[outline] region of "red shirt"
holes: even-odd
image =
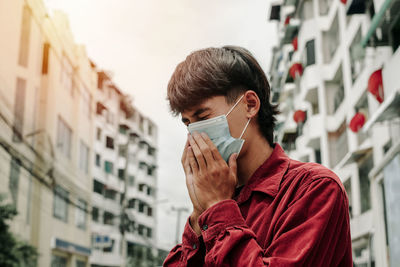
[[[182,243],[173,248],[164,262],[164,266],[297,266],[329,267],[333,266],[348,267],[352,266],[352,255],[350,231],[348,201],[346,193],[340,180],[332,171],[316,163],[304,163],[288,158],[279,144],[275,144],[273,152],[269,158],[258,168],[240,192],[234,199],[221,201],[208,209],[199,217],[199,224],[202,229],[202,234],[198,237],[187,221],[183,235]]]

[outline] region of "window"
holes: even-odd
[[[114,139],[108,136],[106,138],[106,147],[110,149],[114,149]]]
[[[62,256],[56,255],[53,254],[52,257],[51,263],[51,267],[67,267],[67,258]]]
[[[124,180],[125,170],[123,169],[118,169],[118,175],[119,179]]]
[[[315,149],[314,154],[315,152],[315,162],[321,164],[321,150],[319,149]]]
[[[147,168],[147,164],[144,162],[139,162],[139,169],[143,170]]]
[[[82,87],[81,92],[81,109],[83,114],[88,118],[92,117],[91,116],[91,97],[88,91],[85,87]]]
[[[352,82],[354,83],[357,78],[360,74],[364,67],[365,50],[362,46],[361,44],[362,36],[361,27],[360,27],[357,32],[355,36],[349,49],[350,49],[350,58],[351,58],[350,62],[351,72]]]
[[[100,221],[99,220],[99,209],[97,207],[93,207],[92,210],[92,220],[96,222]]]
[[[140,213],[144,213],[145,203],[141,201],[139,201],[139,211]]]
[[[122,135],[126,135],[128,131],[129,127],[128,127],[125,125],[121,125],[123,124],[119,125],[119,133],[124,134]]]
[[[76,226],[81,229],[85,229],[86,227],[86,217],[87,203],[83,200],[79,199],[77,203],[76,212],[76,219],[75,217]]]
[[[125,145],[120,145],[119,144],[118,149],[119,156],[124,157],[126,157],[127,151],[127,146]]]
[[[25,102],[26,80],[19,78],[17,78],[14,109],[14,114],[13,135],[13,141],[16,142],[21,142],[23,138],[23,124],[24,120]]]
[[[138,231],[139,235],[144,236],[144,234],[145,226],[141,224],[139,224],[138,229]]]
[[[101,139],[101,132],[102,134],[101,128],[97,128],[96,135],[96,139],[100,141]]]
[[[148,147],[148,151],[147,151],[149,156],[154,156],[155,154],[155,149],[151,147]]]
[[[53,213],[54,217],[55,217],[62,220],[66,222],[68,221],[68,210],[69,194],[66,190],[61,187],[57,185],[54,190],[54,204]]]
[[[111,239],[111,245],[108,247],[103,248],[103,252],[112,252],[113,251],[114,243],[115,245],[115,240],[113,239]]]
[[[105,171],[106,173],[113,174],[113,163],[108,161],[103,162],[105,163]]]
[[[62,58],[61,66],[60,81],[61,85],[72,95],[73,84],[72,79],[73,72],[73,68],[70,62],[65,55]]]
[[[130,186],[134,186],[135,177],[131,175],[128,177],[128,182]]]
[[[109,212],[105,211],[104,214],[104,219],[103,223],[107,225],[113,225],[114,216],[115,215]]]
[[[95,158],[95,162],[96,166],[101,167],[101,158],[100,154],[96,154]]]
[[[113,200],[116,200],[117,194],[118,193],[114,190],[110,189],[106,189],[105,192],[105,198]]]
[[[147,189],[147,195],[151,196],[152,194],[152,189],[153,188],[149,187]]]
[[[19,160],[13,157],[11,160],[10,164],[9,183],[9,188],[13,202],[14,206],[17,207],[18,193],[19,184],[20,168],[20,164]]]
[[[80,143],[80,149],[79,166],[80,170],[87,174],[88,172],[88,166],[89,150],[88,146],[82,141]]]
[[[148,167],[147,172],[148,175],[151,176],[154,174],[154,167],[152,166],[150,167]]]
[[[63,155],[69,158],[70,158],[71,153],[72,137],[72,131],[63,120],[60,116],[58,119],[58,126],[57,132],[58,130],[57,137],[57,147]]]
[[[315,64],[315,43],[314,39],[309,41],[306,44],[306,66],[307,66]]]
[[[140,192],[143,192],[144,190],[145,184],[139,184],[139,187],[138,188]]]
[[[101,195],[105,194],[104,193],[104,185],[96,180],[94,178],[93,183],[93,192],[97,193]]]
[[[147,228],[147,236],[148,238],[152,238],[152,228]]]
[[[148,207],[147,211],[147,215],[151,217],[152,215],[153,217],[153,211],[152,207]]]
[[[372,155],[369,155],[359,166],[358,170],[360,182],[360,187],[361,207],[361,211],[362,213],[369,210],[371,207],[370,183],[370,181],[368,175],[373,166],[373,160]]]
[[[76,267],[86,267],[86,262],[81,260],[76,260]]]
[[[136,202],[136,199],[130,199],[128,202],[128,208],[130,208],[134,209],[136,205],[135,206]]]
[[[44,43],[43,46],[42,67],[42,74],[46,74],[48,73],[49,65],[49,58],[50,44],[48,43]]]
[[[153,135],[153,127],[150,123],[148,126],[148,135],[151,136]]]
[[[144,129],[144,119],[140,114],[139,116],[139,128],[143,133]]]
[[[20,66],[27,67],[28,63],[29,54],[30,42],[31,20],[31,13],[30,9],[26,4],[23,9],[21,28],[20,39],[19,56],[18,63]]]

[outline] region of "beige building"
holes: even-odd
[[[60,13],[49,14],[41,0],[24,1],[20,0],[13,1],[1,0],[0,5],[0,110],[1,114],[0,125],[0,162],[1,166],[0,181],[1,193],[8,193],[9,199],[17,205],[19,215],[12,223],[12,230],[37,248],[39,253],[38,266],[87,266],[90,253],[90,223],[88,213],[90,207],[92,180],[91,170],[93,139],[93,94],[97,80],[97,75],[85,52],[84,48],[75,44],[68,26],[67,17]]]

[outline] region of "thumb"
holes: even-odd
[[[235,173],[236,176],[237,172],[237,159],[238,155],[239,154],[235,153],[231,155],[229,159],[229,164],[228,164],[230,169]]]

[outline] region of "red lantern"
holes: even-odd
[[[349,127],[352,131],[356,133],[362,128],[365,123],[366,119],[364,114],[359,112],[357,112],[353,117],[350,122]]]
[[[368,91],[373,95],[374,95],[378,102],[381,103],[383,102],[384,98],[383,84],[382,77],[382,69],[380,69],[372,73],[368,81]]]
[[[339,0],[344,4],[348,3],[347,2],[347,0]]]
[[[294,114],[293,115],[293,119],[297,124],[299,123],[303,123],[305,121],[306,117],[306,112],[302,110],[296,110]]]
[[[287,16],[285,20],[284,25],[287,26],[290,22],[290,18],[291,20],[290,16]]]
[[[290,76],[294,79],[295,79],[299,76],[301,76],[303,72],[303,68],[301,63],[295,63],[290,67],[289,72]]]
[[[295,51],[297,51],[298,47],[298,37],[297,36],[292,40],[292,44]]]

